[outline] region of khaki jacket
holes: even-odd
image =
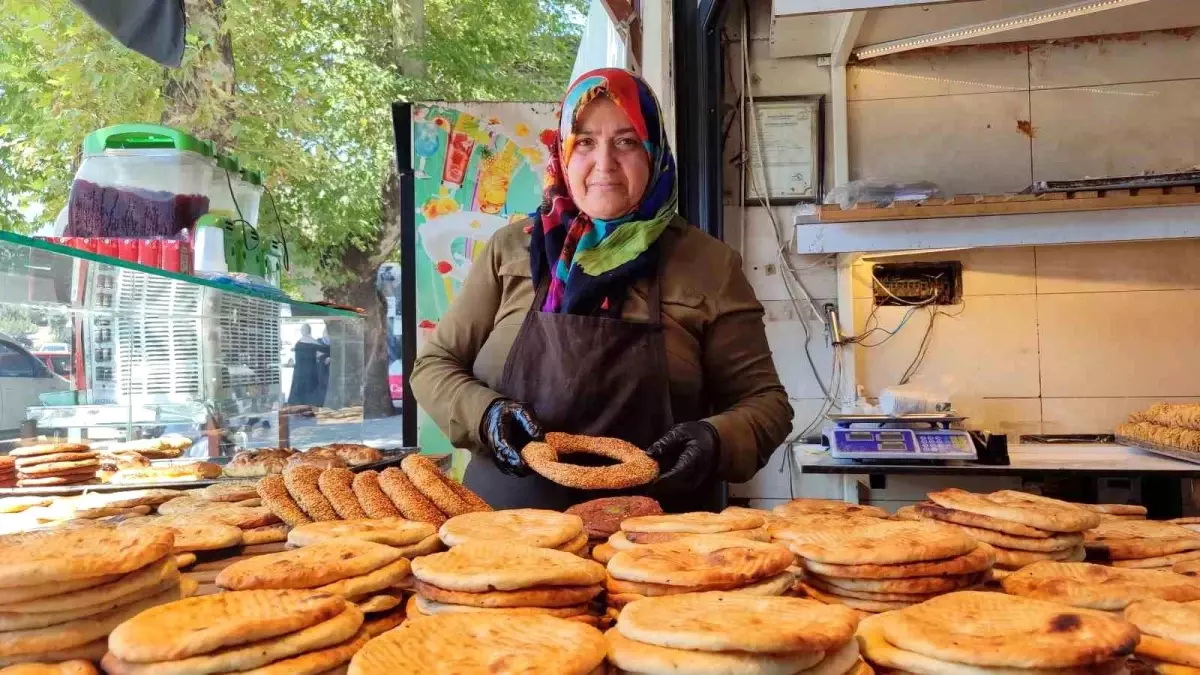
[[[726,245],[677,218],[661,237],[666,257],[662,280],[664,336],[672,392],[701,392],[714,414],[706,419],[718,432],[721,449],[719,472],[721,479],[740,483],[750,479],[784,441],[791,428],[793,413],[776,371],[766,339],[762,308],[742,270],[740,257]],[[411,383],[418,402],[456,446],[479,451],[481,420],[488,406],[501,395],[496,392],[509,351],[536,295],[530,272],[528,221],[520,221],[499,230],[476,261],[455,300],[418,355]],[[634,284],[622,309],[623,320],[648,321],[647,279]]]

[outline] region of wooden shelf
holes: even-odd
[[[950,200],[916,203],[900,202],[882,209],[874,206],[844,210],[823,207],[821,223],[796,224],[796,252],[802,254],[861,253],[915,250],[1046,245],[1200,238],[1200,197],[1193,188],[1174,188],[1149,194],[1096,196],[1076,192],[1074,197],[1061,193],[1039,199],[1031,195],[975,196],[959,196]]]

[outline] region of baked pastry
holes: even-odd
[[[128,484],[177,481],[189,481],[211,479],[221,476],[222,472],[222,466],[209,462],[187,462],[189,463],[157,465],[132,469],[123,469],[116,472],[110,477],[109,482],[115,484]]]
[[[281,473],[286,467],[288,458],[295,453],[292,449],[273,448],[272,449],[246,450],[236,453],[230,461],[224,468],[224,475],[231,477],[260,477],[268,475]]]
[[[569,507],[565,513],[579,516],[583,521],[584,528],[590,538],[597,539],[605,539],[620,530],[621,522],[628,518],[664,514],[661,505],[653,498],[638,496],[614,497],[596,499]]]
[[[350,444],[337,443],[325,447],[335,452],[348,466],[355,467],[362,466],[383,460],[383,454],[377,449],[369,446],[358,444]]]
[[[479,511],[492,511],[487,503],[472,492],[446,476],[432,460],[417,453],[404,458],[400,467],[405,475],[415,487],[441,511],[451,517]]]
[[[343,468],[347,466],[346,462],[333,450],[326,448],[315,448],[306,451],[294,454],[288,458],[286,466],[291,467],[301,465],[310,465],[320,469]]]
[[[646,484],[658,477],[658,464],[637,447],[620,439],[592,437],[553,432],[546,434],[546,441],[529,443],[521,452],[522,457],[532,470],[553,482],[563,486],[579,489],[624,489]],[[584,454],[600,456],[619,463],[607,466],[587,466],[561,461],[563,457],[571,454]]]

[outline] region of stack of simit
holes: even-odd
[[[735,591],[751,595],[778,596],[785,594],[791,587],[795,577],[788,569],[795,557],[783,546],[722,534],[685,537],[663,543],[642,545],[618,553],[608,562],[606,583],[608,608],[619,611],[631,602],[645,598],[713,591]]]
[[[1122,568],[1169,569],[1174,565],[1200,560],[1200,533],[1176,524],[1157,521],[1105,521],[1086,533],[1084,543],[1089,561],[1107,564]]]
[[[858,620],[853,610],[802,599],[782,597],[760,597],[742,594],[714,592],[641,599],[626,606],[615,627],[606,632],[609,662],[622,672],[644,675],[739,673],[794,675],[864,675],[873,672],[861,660],[854,635]]]
[[[978,585],[987,580],[995,558],[992,548],[947,525],[925,521],[901,521],[861,518],[825,517],[806,526],[778,532],[778,537],[787,541],[804,572],[804,579],[799,585],[806,595],[830,604],[841,604],[865,612],[883,612],[912,606],[942,594]]]
[[[316,675],[342,667],[369,639],[362,612],[339,596],[312,591],[276,590],[232,592],[191,598],[153,608],[125,621],[112,632],[102,664],[108,675],[191,675],[249,671],[259,675]]]
[[[921,675],[1003,673],[1007,675],[1061,673],[1113,674],[1122,672],[1139,639],[1138,629],[1118,616],[1099,611],[1072,608],[1050,602],[991,592],[964,591],[941,596],[911,607],[866,618],[859,624],[858,637],[864,657],[872,666]]]
[[[14,448],[8,455],[14,459],[16,482],[17,487],[56,486],[93,482],[99,467],[98,455],[87,444],[77,443],[46,443]]]
[[[216,585],[229,590],[253,590],[276,589],[305,590],[344,597],[369,615],[365,630],[372,634],[396,625],[404,618],[400,586],[411,572],[410,562],[395,548],[384,544],[352,538],[333,538],[297,549],[240,560],[223,569],[216,577]]]
[[[451,518],[440,527],[439,532],[442,542],[449,548],[472,542],[486,541],[519,543],[534,547],[554,549],[582,556],[586,554],[589,538],[583,527],[583,520],[578,516],[542,509],[510,509],[510,510],[469,513]]]
[[[1200,602],[1174,602],[1157,599],[1148,599],[1131,604],[1124,612],[1124,617],[1139,629],[1142,634],[1135,651],[1136,657],[1160,675],[1196,675],[1200,670]]]
[[[408,614],[412,617],[448,614],[540,614],[598,625],[600,614],[589,605],[603,591],[604,567],[572,553],[507,541],[474,541],[455,546],[448,551],[419,558],[412,563],[416,595],[409,599]]]
[[[75,659],[98,661],[104,654],[108,634],[126,620],[151,607],[180,599],[196,591],[196,583],[181,578],[171,552],[173,533],[162,528],[147,528],[136,532],[94,525],[0,536],[0,667],[20,663],[69,661]]]
[[[1008,572],[1041,561],[1077,562],[1084,560],[1083,533],[1101,522],[1099,514],[1063,501],[1011,490],[1003,490],[988,494],[977,494],[954,488],[929,493],[930,503],[918,503],[908,515],[912,517],[934,520],[953,525],[979,541],[992,545],[996,551],[996,569]]]

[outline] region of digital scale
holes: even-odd
[[[949,414],[892,416],[882,415],[831,414],[827,417],[836,425],[825,434],[833,458],[860,461],[882,460],[933,461],[956,460],[977,460],[976,445],[967,431],[949,428],[951,424],[963,421],[964,417]]]

